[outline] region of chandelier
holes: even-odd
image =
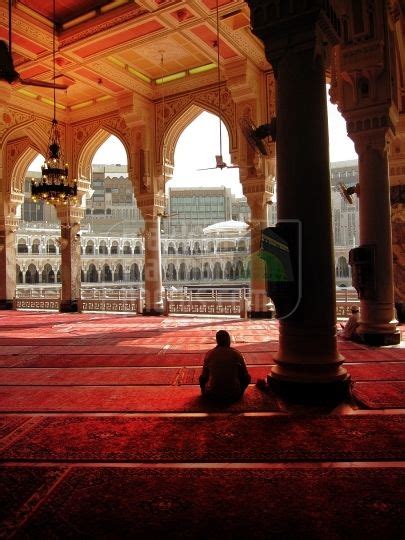
[[[47,152],[44,163],[41,168],[42,172],[41,178],[38,182],[34,179],[31,180],[31,197],[34,203],[40,200],[52,205],[65,204],[71,201],[76,203],[77,191],[77,180],[69,181],[68,176],[68,164],[64,162],[64,157],[60,142],[60,133],[56,116],[56,85],[53,88],[53,114]],[[55,0],[53,0],[53,79],[55,83],[55,35],[56,31],[55,4]]]

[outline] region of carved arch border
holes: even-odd
[[[47,147],[49,136],[48,132],[49,128],[49,122],[41,119],[31,120],[31,122],[17,125],[8,132],[5,138],[4,150],[5,170],[4,181],[7,183],[6,188],[6,193],[19,192],[24,193],[24,181],[30,164],[37,154],[45,155]]]
[[[167,99],[164,104],[165,109],[163,112],[163,103],[159,102],[156,106],[155,113],[155,125],[156,141],[155,146],[156,150],[155,161],[157,172],[161,169],[163,161],[163,148],[166,144],[166,160],[173,166],[174,160],[174,153],[177,142],[184,129],[202,112],[206,111],[218,116],[218,90],[216,86],[210,88],[188,93],[172,99]],[[236,119],[236,105],[232,98],[231,93],[224,83],[221,87],[221,117],[226,127],[229,137],[230,152],[233,158],[237,157],[238,151],[238,133]]]
[[[97,117],[85,122],[82,122],[72,125],[72,170],[77,178],[85,178],[90,179],[91,175],[91,166],[94,155],[99,147],[112,135],[116,136],[123,145],[127,153],[129,178],[132,177],[133,168],[132,157],[134,153],[133,144],[132,130],[128,128],[124,119],[117,114]]]

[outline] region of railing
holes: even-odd
[[[208,315],[231,315],[235,316],[246,317],[247,311],[248,294],[246,289],[206,289],[202,288],[196,291],[186,288],[182,291],[167,290],[165,294],[165,310],[168,315],[173,314]]]
[[[140,289],[97,289],[82,289],[80,306],[82,311],[113,312],[121,312],[142,313],[143,301]]]
[[[196,289],[189,286],[181,290],[166,289],[164,299],[164,312],[168,315],[184,314],[193,315],[225,315],[246,317],[249,305],[249,288],[200,288]],[[142,313],[144,302],[141,288],[126,288],[115,289],[107,287],[97,288],[82,287],[79,308],[82,311]],[[15,309],[24,309],[59,310],[60,306],[61,288],[54,285],[46,287],[17,288],[14,304]],[[336,290],[336,317],[348,317],[352,306],[360,304],[356,291],[350,289]]]

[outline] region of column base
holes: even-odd
[[[350,397],[350,374],[343,379],[335,381],[323,383],[306,383],[292,382],[275,378],[270,373],[267,377],[267,381],[269,388],[280,397],[287,401],[314,404],[322,404],[339,403]]]
[[[400,323],[404,323],[405,321],[405,303],[401,303],[397,302],[399,303],[395,303],[395,307],[397,315],[397,319]]]
[[[247,317],[253,319],[273,319],[274,317],[275,312],[271,310],[268,310],[264,311],[247,311]]]
[[[68,301],[62,301],[60,305],[60,312],[61,312],[73,313],[81,311],[79,309],[78,301],[76,300],[70,300]]]
[[[401,339],[401,334],[398,329],[395,333],[364,333],[358,334],[358,339],[356,340],[367,345],[374,346],[381,346],[396,345],[400,343]]]
[[[0,310],[12,310],[14,309],[14,305],[13,300],[5,299],[1,299],[0,302]]]
[[[161,316],[165,313],[164,312],[163,308],[144,308],[142,312],[143,315],[146,316]]]

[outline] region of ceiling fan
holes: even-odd
[[[358,182],[355,186],[348,187],[343,183],[339,183],[339,191],[342,196],[349,204],[353,204],[353,200],[352,195],[356,194],[359,198],[360,190],[360,186]]]
[[[221,95],[221,88],[220,65],[220,53],[219,46],[220,42],[219,21],[219,11],[218,0],[216,0],[216,39],[213,45],[217,50],[217,65],[218,105],[219,129],[219,154],[215,156],[216,163],[215,167],[201,168],[196,170],[207,170],[218,169],[222,170],[225,168],[238,168],[238,166],[231,165],[227,165],[224,160],[222,154],[222,118]]]
[[[26,79],[21,78],[19,73],[15,69],[12,54],[12,0],[8,0],[8,28],[9,34],[8,45],[4,40],[0,40],[0,79],[11,84],[18,82],[24,85],[34,86],[55,89],[66,90],[68,85],[37,80],[28,78]],[[53,40],[55,43],[55,22],[54,20]],[[55,77],[55,69],[54,71],[54,79]]]

